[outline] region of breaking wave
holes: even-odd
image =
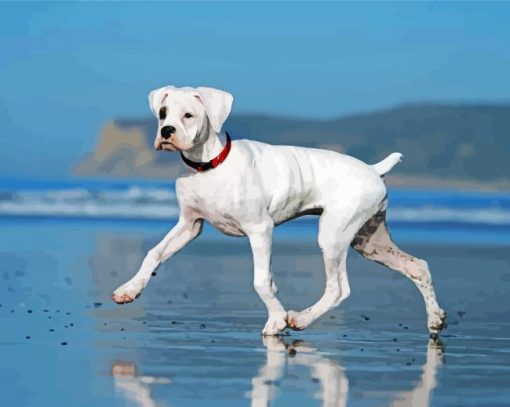
[[[0,181],[0,216],[27,217],[89,218],[156,220],[161,219],[177,219],[179,211],[173,183],[147,185],[143,182],[138,185],[112,183],[82,182],[53,183]],[[471,224],[502,225],[510,226],[510,194],[455,192],[392,189],[389,193],[390,201],[388,217],[391,222],[414,223],[418,222],[423,223],[451,222]]]

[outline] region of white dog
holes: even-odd
[[[328,311],[337,306],[351,294],[346,269],[346,258],[350,245],[367,258],[386,265],[410,278],[422,294],[425,302],[430,333],[435,336],[445,325],[445,313],[438,305],[427,263],[403,252],[392,241],[385,222],[386,190],[382,177],[400,160],[402,154],[394,153],[375,165],[368,165],[354,158],[331,151],[287,146],[276,146],[248,140],[230,141],[229,135],[223,145],[218,135],[231,109],[233,98],[229,93],[210,88],[178,88],[167,86],[152,91],[149,96],[150,106],[159,123],[155,146],[157,150],[180,151],[188,172],[176,180],[176,190],[180,211],[179,221],[159,244],[149,251],[140,269],[133,278],[114,291],[112,298],[117,303],[128,303],[138,297],[159,265],[200,234],[205,219],[227,235],[248,237],[253,253],[255,290],[267,307],[268,319],[262,331],[263,335],[276,335],[287,327],[301,331]],[[270,268],[272,237],[274,227],[286,221],[306,214],[320,215],[318,242],[323,254],[326,276],[326,286],[324,294],[316,304],[300,312],[286,310],[276,296],[277,291]]]

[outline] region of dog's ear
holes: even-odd
[[[165,94],[168,90],[172,90],[177,88],[171,86],[166,86],[151,91],[148,96],[149,104],[152,111],[155,117],[159,117],[159,108],[160,110],[162,100]]]
[[[233,101],[233,97],[230,93],[212,88],[204,87],[198,87],[196,90],[198,94],[196,95],[203,103],[210,122],[215,132],[219,133],[223,124],[230,113]]]

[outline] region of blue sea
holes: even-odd
[[[175,222],[178,216],[178,208],[175,195],[175,185],[173,181],[163,182],[136,182],[85,180],[43,181],[38,180],[0,179],[0,217],[22,219],[44,219],[76,221],[102,221],[126,223],[133,222]],[[427,190],[390,188],[389,193],[390,208],[388,212],[388,221],[396,233],[402,234],[408,239],[460,242],[472,241],[481,244],[510,242],[510,192],[466,192],[426,189]],[[285,224],[284,229],[291,231],[295,237],[298,229],[308,234],[307,225],[315,226],[316,218],[302,218],[296,222]]]
[[[178,210],[173,182],[66,180],[59,181],[0,179],[0,382],[3,406],[253,406],[510,406],[510,193],[433,190],[389,189],[389,226],[395,241],[406,251],[429,262],[440,306],[447,310],[449,325],[436,342],[429,339],[423,302],[413,283],[399,274],[350,252],[347,267],[352,293],[346,301],[303,332],[287,332],[280,338],[261,338],[260,333],[267,315],[252,286],[252,256],[247,239],[226,237],[208,226],[202,235],[162,265],[137,302],[121,306],[111,302],[111,291],[134,275],[148,250],[156,244],[177,221]],[[317,218],[305,217],[279,226],[275,233],[272,266],[281,301],[287,309],[303,309],[319,299],[324,289],[323,260],[316,241]]]

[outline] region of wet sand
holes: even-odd
[[[504,245],[440,243],[434,240],[419,242],[406,238],[406,231],[393,230],[396,239],[406,251],[429,260],[440,304],[448,311],[449,326],[438,342],[429,341],[423,302],[412,283],[397,273],[370,262],[351,251],[348,266],[352,296],[304,332],[290,332],[281,338],[262,339],[259,333],[266,319],[265,309],[252,288],[251,256],[246,239],[225,238],[209,231],[162,266],[137,302],[120,307],[110,302],[111,291],[134,273],[147,250],[165,233],[166,225],[38,220],[2,221],[0,320],[3,326],[0,341],[2,404],[13,406],[88,406],[301,405],[419,406],[510,405],[510,323],[509,316],[510,246]],[[282,302],[290,309],[302,309],[320,298],[323,287],[323,264],[313,231],[297,227],[277,236],[274,249],[273,267]]]

